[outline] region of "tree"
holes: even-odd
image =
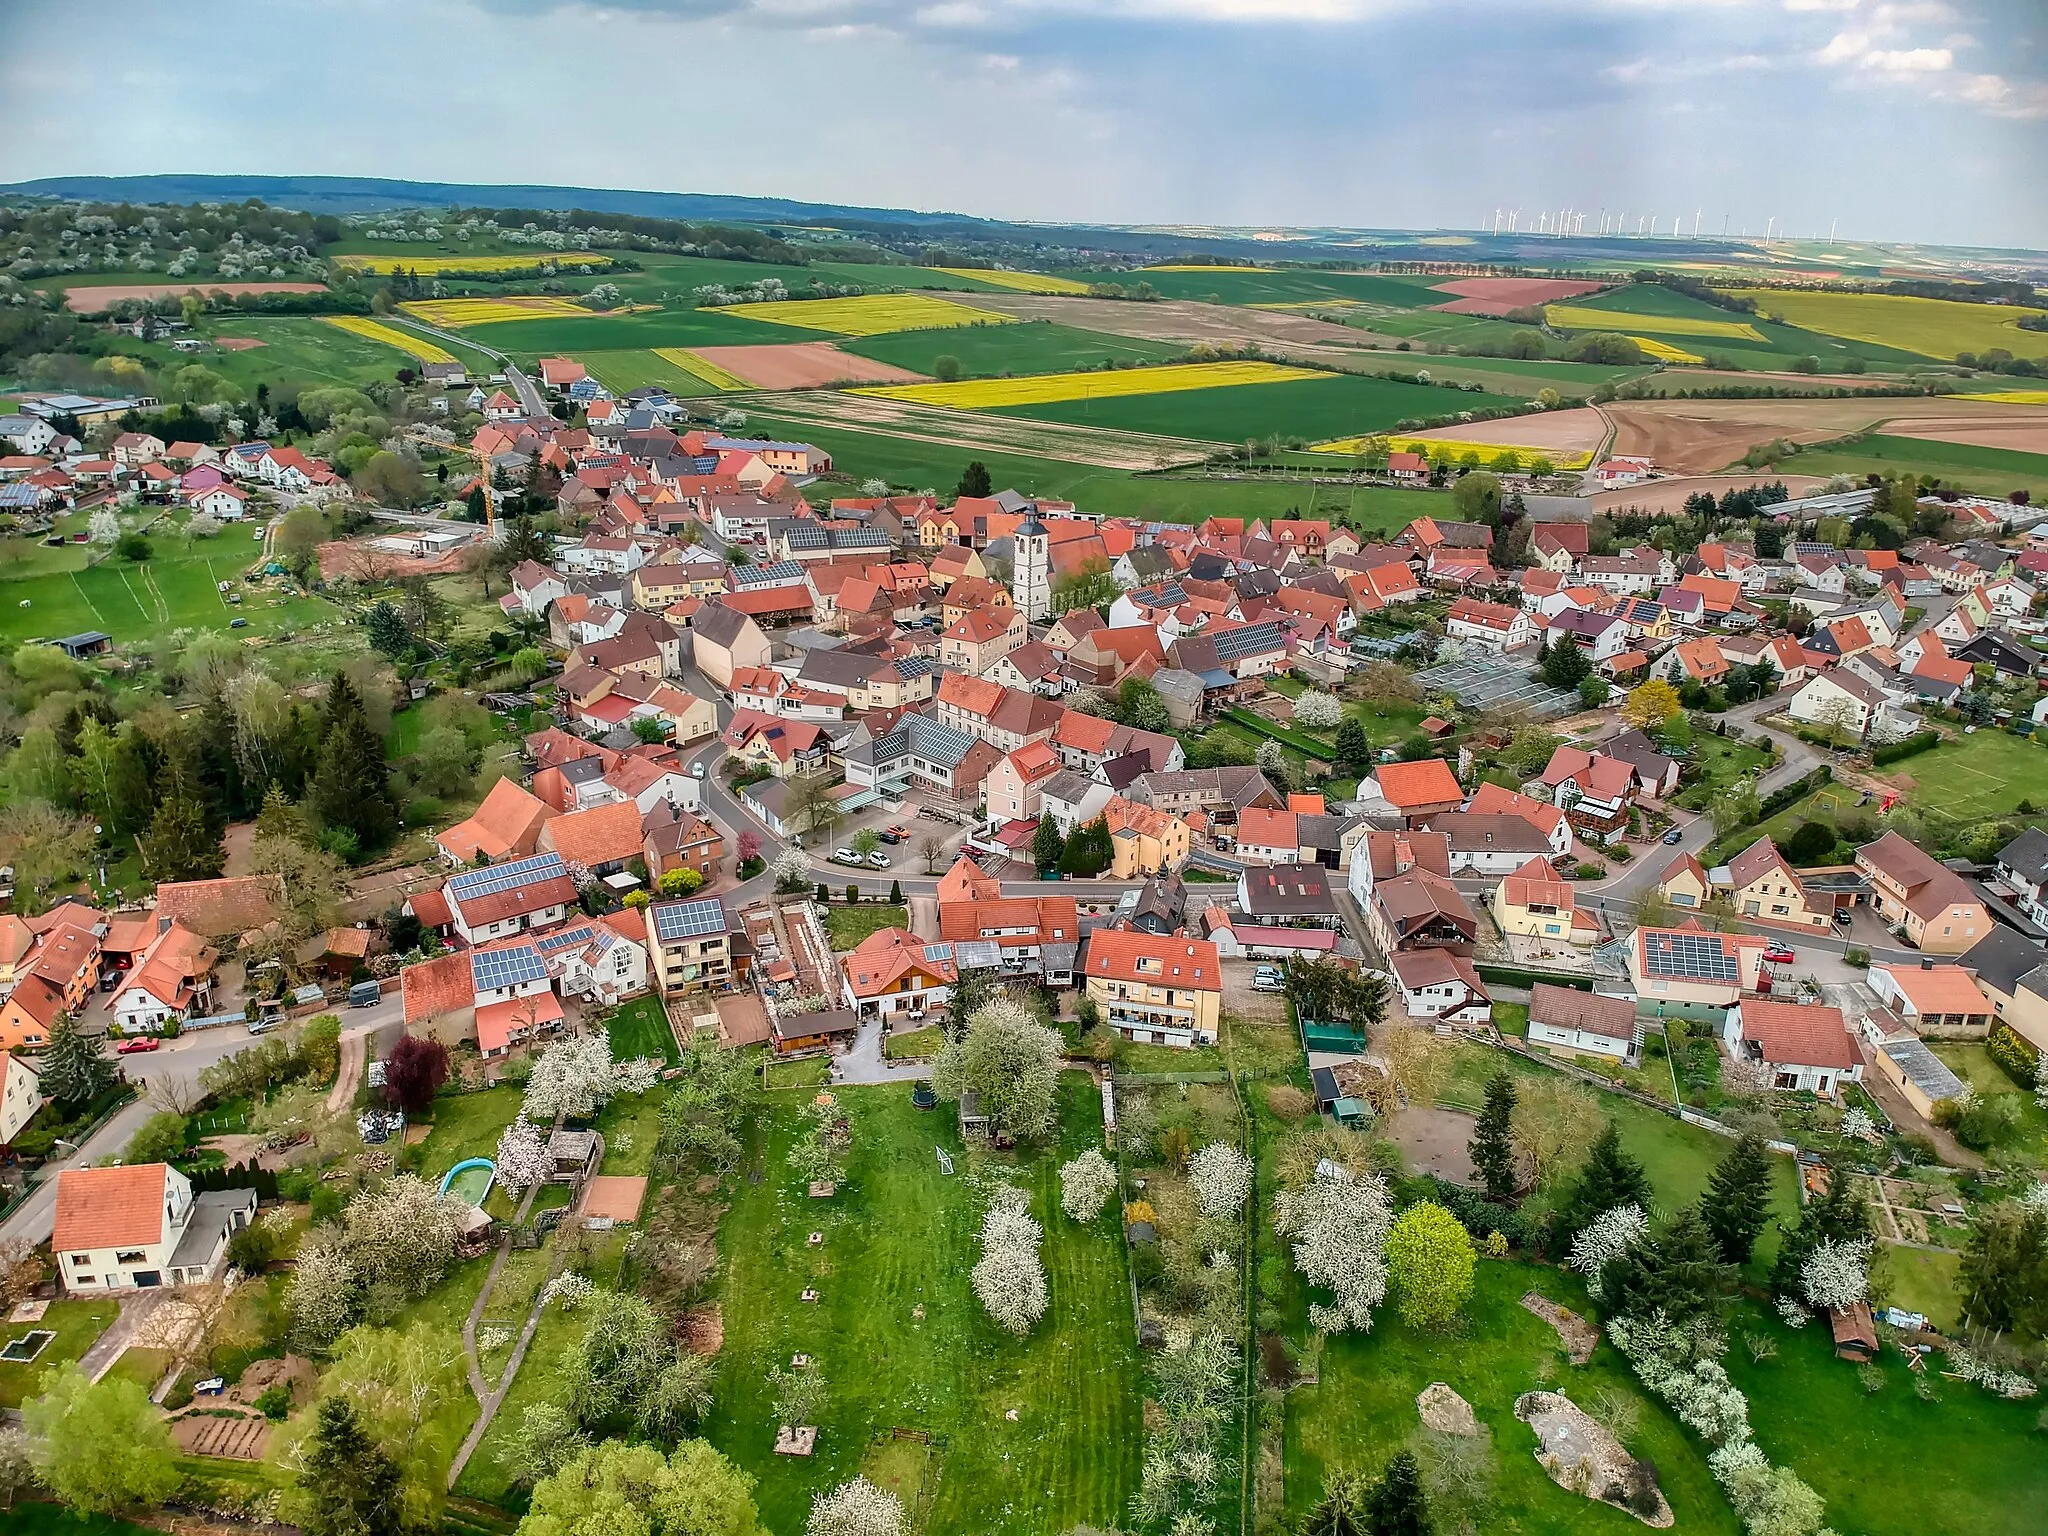
[[[522,1115],[515,1118],[501,1135],[494,1160],[497,1180],[513,1193],[518,1194],[545,1181],[553,1171],[553,1160],[538,1129]]]
[[[1509,1201],[1516,1195],[1519,1185],[1511,1127],[1517,1098],[1513,1078],[1504,1070],[1495,1073],[1488,1083],[1484,1103],[1468,1148],[1473,1165],[1489,1198],[1498,1201]]]
[[[412,1117],[424,1114],[450,1073],[446,1047],[433,1038],[406,1035],[397,1042],[386,1060],[384,1089],[386,1100]]]
[[[130,1142],[125,1155],[128,1162],[136,1164],[167,1162],[183,1154],[185,1147],[187,1123],[186,1116],[173,1112],[160,1112],[151,1116],[136,1132]]]
[[[595,1432],[629,1429],[671,1441],[709,1405],[710,1361],[679,1350],[658,1313],[640,1296],[599,1290],[591,1300],[585,1333],[567,1354],[564,1364],[570,1410],[584,1429]]]
[[[335,673],[327,698],[319,766],[310,787],[307,803],[327,833],[352,833],[358,847],[366,851],[386,847],[397,830],[397,812],[390,795],[382,741],[371,728],[359,695],[345,670]]]
[[[1028,1196],[1014,1185],[995,1185],[980,1231],[982,1256],[970,1272],[974,1291],[993,1321],[1009,1331],[1022,1336],[1044,1314],[1049,1300],[1045,1273],[1038,1254],[1043,1231],[1028,1210]]]
[[[1294,702],[1293,720],[1312,729],[1329,729],[1337,726],[1347,717],[1343,705],[1334,695],[1312,690],[1300,695]]]
[[[975,1092],[994,1132],[1034,1141],[1051,1135],[1056,1127],[1057,1071],[1063,1044],[1057,1032],[1039,1024],[1023,1006],[1005,997],[991,1002],[967,1019],[964,1029],[951,1032],[934,1063],[931,1081],[935,1093],[955,1100],[967,1091]]]
[[[1362,775],[1370,770],[1373,764],[1373,756],[1370,742],[1361,722],[1348,714],[1338,725],[1334,740],[1337,767],[1347,772]]]
[[[1067,840],[1061,853],[1058,867],[1065,874],[1082,878],[1092,878],[1110,866],[1114,857],[1113,843],[1104,818],[1100,816],[1077,828]]]
[[[0,1429],[0,1510],[11,1510],[18,1495],[34,1486],[35,1474],[31,1443],[26,1432],[18,1426],[11,1425]]]
[[[1062,1209],[1075,1221],[1085,1223],[1095,1221],[1118,1186],[1117,1171],[1098,1148],[1089,1149],[1060,1167]]]
[[[850,844],[851,850],[864,858],[868,855],[878,851],[882,845],[879,832],[872,828],[863,828],[854,835]]]
[[[1623,1205],[1646,1207],[1651,1203],[1651,1190],[1643,1165],[1622,1149],[1618,1124],[1609,1119],[1595,1141],[1587,1161],[1559,1207],[1552,1232],[1566,1245],[1580,1230],[1603,1213]]]
[[[1462,475],[1453,493],[1453,500],[1459,520],[1483,523],[1490,527],[1497,527],[1501,518],[1502,502],[1501,483],[1498,476],[1488,471],[1473,471]]]
[[[1356,1178],[1348,1169],[1335,1164],[1320,1168],[1304,1189],[1279,1191],[1274,1200],[1274,1227],[1279,1236],[1292,1239],[1294,1265],[1309,1285],[1332,1292],[1335,1305],[1312,1302],[1308,1311],[1313,1327],[1326,1332],[1370,1329],[1372,1308],[1384,1298],[1387,1282],[1384,1245],[1394,1217],[1385,1182],[1377,1177]]]
[[[573,1445],[568,1454],[534,1483],[529,1512],[519,1525],[520,1536],[662,1536],[767,1536],[753,1499],[754,1480],[702,1440],[685,1440],[665,1459],[656,1447],[612,1440],[593,1446]]]
[[[938,865],[946,850],[946,839],[938,833],[927,833],[919,838],[916,849],[917,855],[924,863],[927,876],[937,873]]]
[[[17,911],[31,916],[48,907],[58,887],[83,871],[95,845],[94,824],[41,799],[11,804],[0,818],[0,857],[15,867]],[[26,746],[16,748],[17,761]]]
[[[1612,692],[1612,687],[1607,680],[1596,675],[1587,677],[1580,682],[1578,690],[1582,706],[1587,709],[1596,709],[1605,705]]]
[[[387,1290],[399,1299],[412,1299],[423,1295],[442,1279],[451,1261],[458,1230],[458,1202],[440,1195],[435,1186],[413,1174],[400,1174],[352,1199],[342,1216],[342,1238],[350,1266],[367,1288]]]
[[[1827,1192],[1805,1204],[1798,1221],[1783,1233],[1772,1277],[1772,1289],[1781,1296],[1798,1297],[1803,1294],[1803,1270],[1807,1257],[1823,1242],[1844,1245],[1872,1240],[1874,1233],[1867,1203],[1853,1191],[1848,1177],[1831,1178]]]
[[[1381,1479],[1366,1498],[1364,1530],[1372,1536],[1429,1536],[1431,1527],[1419,1469],[1413,1455],[1404,1449],[1391,1459]]]
[[[1723,1261],[1737,1267],[1749,1262],[1756,1240],[1768,1223],[1772,1193],[1770,1155],[1759,1136],[1745,1132],[1718,1165],[1700,1202],[1700,1213]]]
[[[1678,713],[1680,706],[1676,691],[1671,684],[1660,678],[1652,678],[1630,690],[1623,705],[1623,715],[1629,724],[1648,731],[1655,731]]]
[[[1232,1218],[1243,1208],[1252,1187],[1254,1167],[1250,1159],[1229,1143],[1215,1142],[1204,1146],[1190,1159],[1188,1170],[1189,1183],[1195,1191],[1202,1214],[1210,1218]]]
[[[600,1031],[583,1035],[559,1038],[549,1043],[532,1067],[523,1102],[523,1114],[540,1124],[549,1124],[562,1117],[585,1119],[609,1100],[619,1087],[607,1039]]]
[[[126,1509],[159,1505],[171,1496],[182,1482],[168,1425],[141,1384],[112,1375],[95,1384],[74,1366],[44,1374],[41,1394],[22,1404],[22,1418],[30,1440],[30,1453],[38,1477],[58,1500],[80,1514],[110,1514]]]
[[[1600,1280],[1603,1301],[1615,1315],[1643,1319],[1660,1315],[1679,1325],[1716,1315],[1736,1286],[1736,1268],[1722,1260],[1714,1237],[1696,1209],[1685,1206],[1661,1230],[1632,1245],[1605,1267]]]
[[[831,786],[823,775],[803,774],[793,778],[789,783],[785,806],[785,820],[799,832],[816,836],[829,834],[841,821],[843,812]]]
[[[1974,1327],[2009,1331],[2034,1340],[2048,1334],[2048,1209],[2038,1202],[2006,1202],[1986,1208],[1978,1216],[1965,1245],[1958,1280],[1965,1321]]]
[[[404,1528],[400,1467],[365,1430],[349,1397],[337,1394],[323,1398],[318,1406],[314,1431],[307,1446],[299,1482],[306,1504],[298,1523],[307,1536],[398,1536]]]
[[[99,1041],[83,1034],[71,1014],[60,1014],[52,1025],[40,1064],[41,1089],[62,1104],[76,1108],[94,1102],[114,1081],[114,1065],[102,1054]]]
[[[992,479],[985,464],[978,459],[969,461],[962,473],[956,491],[957,497],[988,497],[992,492]]]
[[[1172,728],[1170,714],[1155,686],[1147,679],[1128,677],[1119,685],[1114,710],[1115,719],[1134,728],[1160,734],[1169,733]]]
[[[1450,1211],[1432,1201],[1422,1201],[1408,1207],[1392,1224],[1384,1248],[1390,1286],[1402,1319],[1411,1327],[1430,1330],[1446,1328],[1472,1294],[1476,1261],[1470,1234]]]
[[[111,547],[121,538],[123,530],[118,516],[111,506],[102,505],[90,515],[88,525],[88,542],[99,547]]]
[[[364,621],[370,643],[378,651],[395,658],[406,654],[412,649],[413,637],[398,609],[387,600],[381,599],[365,613]]]
[[[1611,1265],[1644,1239],[1648,1231],[1648,1221],[1640,1206],[1629,1203],[1604,1212],[1582,1227],[1572,1240],[1565,1262],[1568,1267],[1584,1276],[1589,1294],[1598,1301],[1604,1294],[1605,1277]]]
[[[1561,636],[1549,649],[1538,670],[1543,681],[1552,687],[1565,690],[1575,689],[1592,674],[1592,664],[1586,653],[1568,636]]]
[[[174,758],[158,780],[159,798],[147,832],[138,837],[137,846],[144,870],[158,883],[217,878],[224,868],[225,849],[220,838],[209,831],[203,808],[192,790],[184,771]]]
[[[1041,815],[1032,843],[1032,855],[1035,867],[1041,872],[1057,869],[1066,842],[1050,812]]]

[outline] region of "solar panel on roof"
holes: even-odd
[[[953,956],[952,945],[948,943],[925,946],[923,952],[924,958],[930,962],[939,962],[950,961]]]
[[[470,900],[567,874],[559,854],[547,853],[513,862],[465,872],[451,878],[446,885],[447,894],[456,901]]]
[[[562,950],[579,947],[591,941],[593,930],[584,924],[562,929],[537,938],[534,943],[541,953],[551,955]]]
[[[1740,961],[1728,955],[1718,935],[1686,933],[1649,935],[1645,942],[1645,966],[1651,975],[1726,981],[1740,981]]]
[[[529,944],[512,949],[472,951],[472,980],[478,991],[495,990],[545,978],[547,974],[546,964],[537,950]]]
[[[649,909],[654,916],[658,940],[669,941],[727,932],[727,921],[722,904],[716,897],[671,904],[657,904]]]

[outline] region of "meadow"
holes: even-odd
[[[403,343],[328,323],[341,317],[227,315],[207,316],[197,332],[205,339],[242,339],[262,342],[262,346],[186,355],[161,342],[122,341],[120,351],[141,358],[161,375],[195,363],[227,379],[241,391],[252,392],[260,381],[275,394],[328,385],[356,385],[389,380],[432,346],[457,358],[473,376],[490,372],[487,356],[470,348],[435,343],[413,334]],[[405,335],[399,327],[389,326],[394,335]]]
[[[334,264],[346,270],[381,275],[400,270],[431,276],[454,271],[483,272],[516,272],[534,268],[545,261],[560,266],[609,267],[612,257],[591,251],[558,252],[535,247],[497,254],[407,255],[401,250],[391,254],[347,254],[334,257]]]
[[[1010,316],[919,293],[908,293],[748,304],[728,307],[722,312],[754,321],[840,335],[867,336],[902,331],[1013,323]]]
[[[841,1091],[854,1136],[849,1175],[829,1201],[810,1201],[784,1161],[797,1129],[800,1094],[783,1094],[758,1120],[747,1183],[734,1182],[719,1239],[725,1341],[710,1440],[760,1482],[755,1494],[766,1526],[799,1529],[813,1495],[867,1469],[881,1470],[899,1454],[889,1432],[898,1427],[931,1431],[935,1455],[922,1476],[930,1503],[925,1530],[1050,1535],[1080,1522],[1113,1525],[1137,1486],[1141,1434],[1140,1380],[1123,1246],[1110,1215],[1083,1228],[1059,1210],[1058,1162],[1101,1142],[1100,1100],[1085,1076],[1063,1076],[1058,1147],[1012,1155],[967,1151],[949,1108],[920,1114],[903,1086]],[[1024,1339],[1013,1338],[988,1321],[968,1284],[982,1204],[967,1179],[972,1169],[1021,1184],[1042,1226],[1051,1308]],[[776,1457],[767,1372],[807,1353],[827,1385],[817,1450],[811,1458]],[[960,1172],[948,1177],[933,1148],[948,1151]],[[798,1298],[807,1285],[821,1293],[813,1304]]]
[[[1175,343],[1109,335],[1045,321],[1031,321],[1002,326],[953,328],[931,331],[909,331],[851,339],[841,344],[844,351],[927,375],[933,374],[938,357],[951,356],[959,362],[964,377],[1051,373],[1104,362],[1153,362],[1179,355],[1183,349]]]
[[[1687,343],[1687,350],[1715,354],[1748,369],[1782,369],[1801,356],[1818,357],[1824,372],[1838,371],[1849,358],[1861,358],[1866,366],[1884,370],[1912,370],[1924,362],[1914,352],[1880,344],[1873,339],[1843,337],[1757,315],[1748,316],[1716,306],[1656,283],[1631,284],[1576,301],[1570,308],[1584,311],[1585,328],[1663,336],[1688,335],[1699,344]],[[1693,320],[1709,326],[1746,328],[1748,334],[1729,330],[1676,332],[1672,325]],[[1762,305],[1774,317],[1778,312],[1773,306]]]
[[[622,396],[628,391],[647,386],[659,386],[682,398],[713,395],[721,392],[721,386],[702,377],[675,357],[667,354],[680,349],[644,349],[578,350],[576,357],[612,394]]]
[[[1288,383],[1330,377],[1308,369],[1266,362],[1220,362],[1163,365],[1138,369],[1076,372],[1020,378],[889,386],[861,389],[855,393],[951,409],[996,410],[1027,406],[1120,399],[1126,397]]]
[[[1290,382],[1009,408],[1005,414],[1224,442],[1276,435],[1322,440],[1385,431],[1404,421],[1412,422],[1464,409],[1466,397],[1437,388],[1353,375],[1329,375]],[[1499,396],[1488,396],[1487,404],[1501,404]]]
[[[2030,491],[2037,502],[2048,493],[2048,455],[1932,440],[1874,434],[1802,452],[1786,464],[1801,473],[1862,475],[1871,472],[1938,479],[1947,486],[2000,497],[2021,488]]]
[[[1767,289],[1744,291],[1741,296],[1755,300],[1761,310],[1802,329],[1946,361],[1963,352],[1981,353],[1998,347],[2028,358],[2048,355],[2048,333],[2021,330],[2017,321],[2024,315],[2042,316],[2043,311],[1893,295]]]
[[[79,569],[12,574],[3,562],[11,549],[0,551],[0,639],[48,639],[98,628],[120,643],[131,644],[181,628],[224,629],[233,618],[245,618],[250,635],[299,630],[338,620],[338,611],[321,598],[284,596],[277,577],[253,586],[238,581],[261,551],[244,526],[229,525],[219,536],[189,544],[172,528],[148,533],[154,556],[140,564],[112,557],[87,570],[82,565],[84,550],[78,548]],[[216,584],[230,581],[244,600],[230,606]]]
[[[738,309],[681,309],[634,313],[585,314],[586,318],[512,319],[474,327],[469,334],[476,341],[521,359],[591,350],[627,350],[726,343],[752,345],[774,340],[815,341],[814,331],[737,318]]]

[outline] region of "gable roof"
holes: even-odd
[[[1411,807],[1433,806],[1462,802],[1464,795],[1449,765],[1442,758],[1430,758],[1410,762],[1383,764],[1374,769],[1372,776],[1389,802],[1405,812]]]
[[[1768,1064],[1838,1069],[1849,1069],[1862,1064],[1862,1054],[1846,1027],[1840,1009],[1828,1006],[1795,1004],[1760,998],[1744,1000],[1739,1006],[1741,1039],[1759,1044],[1763,1060]]]
[[[556,817],[548,821],[542,835],[565,860],[588,866],[631,859],[641,852],[642,838],[638,805],[627,799]]]
[[[474,1005],[475,990],[468,952],[455,952],[405,967],[400,973],[405,1022],[408,1026]]]
[[[510,778],[501,778],[495,783],[475,813],[441,833],[436,841],[450,856],[470,863],[480,851],[493,862],[509,857],[522,857],[533,852],[541,828],[550,814],[549,806]]]
[[[1139,930],[1098,929],[1089,936],[1085,972],[1086,976],[1186,990],[1221,992],[1221,969],[1215,943],[1172,935],[1157,935]]]
[[[1532,989],[1529,1010],[1529,1022],[1591,1033],[1613,1039],[1634,1040],[1636,1008],[1633,998],[1601,995],[1539,981]]]
[[[160,1242],[165,1235],[169,1167],[162,1162],[141,1165],[66,1169],[60,1172],[51,1248],[58,1253],[145,1246]]]
[[[252,931],[273,920],[283,904],[282,880],[277,875],[255,875],[159,884],[155,912],[160,923],[168,919],[210,939]]]

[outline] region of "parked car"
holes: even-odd
[[[903,842],[903,835],[893,828],[881,830],[877,835],[884,844],[893,846]]]
[[[831,861],[842,864],[859,866],[864,862],[861,856],[851,848],[843,847],[834,851],[830,856]]]
[[[1284,980],[1277,975],[1255,974],[1252,983],[1253,990],[1261,992],[1278,992],[1284,990]]]
[[[1766,962],[1774,964],[1789,964],[1795,961],[1794,951],[1788,946],[1772,944],[1764,950],[1763,958]]]
[[[161,1048],[161,1042],[159,1038],[151,1036],[137,1036],[122,1040],[116,1048],[117,1053],[122,1055],[140,1053],[153,1052]]]
[[[887,856],[879,851],[867,854],[865,862],[869,867],[879,869],[887,869],[891,865]]]
[[[910,835],[909,829],[903,825],[897,824],[886,828],[883,835],[886,839],[893,838],[897,840],[907,839]]]
[[[1683,833],[1681,828],[1674,827],[1663,837],[1662,842],[1668,846],[1676,846],[1682,839]]]

